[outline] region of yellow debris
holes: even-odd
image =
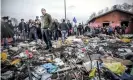
[[[124,38],[122,39],[121,40],[121,41],[127,43],[131,42],[131,39],[128,39]]]
[[[20,63],[21,60],[20,59],[16,59],[10,63],[12,64],[10,65],[15,65],[19,63]]]
[[[5,53],[1,53],[1,58],[2,62],[6,61],[7,59],[7,54]]]
[[[95,77],[96,72],[96,68],[92,69],[89,75],[89,78],[91,78]]]
[[[113,72],[119,75],[123,74],[125,71],[126,67],[122,64],[119,62],[115,62],[113,63],[104,63],[105,67],[112,71]]]

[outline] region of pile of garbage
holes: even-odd
[[[55,42],[53,40],[53,47],[52,52],[45,50],[45,44],[40,41],[36,42],[32,41],[33,42],[24,42],[18,43],[18,46],[14,47],[12,47],[8,50],[3,51],[1,54],[1,79],[4,80],[133,80],[133,39],[131,38],[126,37],[118,38],[115,37],[102,34],[100,34],[94,37],[79,36],[77,38],[76,36],[68,37],[63,45],[61,40],[59,40]]]

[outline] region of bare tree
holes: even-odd
[[[116,5],[112,6],[112,9],[117,9],[117,6],[119,5]]]
[[[91,14],[89,18],[90,19],[94,18],[95,16],[96,18],[96,13],[95,12]]]
[[[109,8],[107,6],[105,9],[105,12],[108,12],[109,10]]]
[[[98,15],[104,14],[102,13],[105,11],[101,10],[98,12]]]
[[[123,3],[121,6],[123,10],[128,11],[130,10],[132,6],[131,5],[127,3]]]

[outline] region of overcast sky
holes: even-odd
[[[57,18],[59,20],[63,18],[64,18],[64,0],[1,0],[1,16],[9,16],[14,17],[18,19],[24,18],[26,20],[30,19],[34,19],[36,15],[37,16],[41,16],[41,8],[45,8],[50,15],[51,13],[52,18]],[[67,18],[71,20],[74,18],[72,17],[76,17],[77,21],[80,22],[86,22],[86,21],[93,12],[98,12],[98,11],[107,7],[110,7],[116,4],[121,4],[125,2],[130,4],[133,3],[133,0],[66,0],[67,14]]]

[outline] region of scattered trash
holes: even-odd
[[[57,71],[58,67],[55,65],[51,63],[47,63],[47,64],[42,65],[47,71],[49,73],[53,73]]]
[[[52,41],[53,47],[53,51],[49,52],[44,49],[46,45],[41,40],[29,42],[21,42],[17,44],[17,46],[9,48],[9,50],[1,53],[1,58],[2,62],[1,71],[2,73],[1,78],[4,80],[29,80],[30,77],[33,80],[69,80],[68,78],[76,80],[87,80],[88,78],[92,80],[94,79],[97,80],[103,80],[128,79],[132,79],[133,73],[133,68],[131,67],[133,64],[132,59],[133,61],[133,42],[131,38],[127,38],[123,37],[121,39],[103,34],[95,35],[95,36],[89,33],[85,34],[89,37],[84,36],[80,36],[76,37],[75,36],[69,37],[65,40],[65,43],[62,43],[62,40],[60,39],[57,41]]]
[[[110,70],[116,74],[120,75],[124,73],[126,68],[126,67],[119,62],[114,62],[116,63],[104,63],[105,67],[106,67]]]
[[[7,59],[7,53],[3,52],[1,54],[1,58],[2,62],[6,61]]]

